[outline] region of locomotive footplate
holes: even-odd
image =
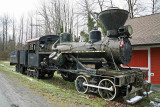
[[[142,84],[143,80],[147,77],[147,72],[140,72],[140,70],[138,69],[123,69],[119,71],[115,70],[108,69],[104,68],[101,68],[97,70],[96,73],[97,75],[106,76],[114,77],[114,82],[116,86],[120,87],[124,85],[131,84],[131,83],[137,86],[142,86],[143,82]]]

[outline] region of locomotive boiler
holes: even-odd
[[[83,94],[89,92],[99,93],[102,98],[109,101],[113,100],[117,97],[122,96],[126,96],[127,99],[131,99],[132,95],[138,95],[143,97],[144,96],[143,92],[147,92],[150,91],[150,84],[145,81],[145,78],[147,78],[147,72],[144,72],[139,69],[131,68],[128,65],[131,60],[132,56],[132,47],[129,38],[131,38],[132,31],[132,27],[129,25],[124,26],[125,23],[128,17],[128,11],[116,8],[112,8],[101,12],[99,15],[99,19],[107,31],[107,37],[101,40],[101,33],[98,29],[93,29],[89,34],[89,42],[71,42],[71,35],[68,33],[62,33],[59,37],[55,35],[44,36],[37,39],[33,39],[28,41],[28,50],[26,50],[26,57],[27,61],[25,61],[25,65],[15,62],[17,69],[22,67],[21,71],[26,72],[29,76],[33,76],[37,78],[42,78],[46,73],[50,77],[52,77],[54,72],[56,71],[61,74],[61,75],[64,80],[72,82],[75,81],[75,86],[78,92]],[[14,51],[11,55],[11,65],[12,63],[13,56],[16,56]],[[125,65],[129,68],[124,68],[120,65]],[[34,52],[29,49],[33,46]],[[136,89],[132,92],[132,87]],[[128,102],[131,100],[127,100]]]

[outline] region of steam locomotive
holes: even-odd
[[[124,26],[125,23],[128,17],[128,12],[125,10],[114,8],[115,9],[110,9],[103,11],[99,14],[99,18],[103,25],[107,31],[107,36],[101,41],[101,33],[98,29],[93,29],[89,34],[89,42],[71,42],[71,35],[68,33],[63,33],[59,36],[55,35],[48,35],[33,39],[27,41],[28,46],[28,50],[19,50],[11,52],[10,59],[10,65],[16,65],[16,71],[40,79],[47,75],[49,78],[53,77],[55,71],[61,74],[61,75],[64,80],[72,82],[75,81],[75,86],[78,92],[83,94],[89,92],[99,93],[102,98],[109,101],[113,100],[120,95],[123,96],[131,96],[130,92],[132,91],[132,87],[136,88],[137,90],[131,93],[142,96],[144,91],[150,91],[150,84],[144,81],[147,76],[147,72],[144,72],[139,69],[131,69],[128,65],[132,57],[132,47],[129,39],[132,33],[132,27],[129,25]],[[128,66],[128,68],[121,67],[122,63]]]

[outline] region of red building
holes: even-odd
[[[131,25],[133,29],[133,33],[131,41],[133,48],[133,56],[129,66],[142,69],[143,70],[148,70],[148,82],[150,82],[153,84],[160,84],[160,14],[152,14],[154,15],[150,15],[137,18],[127,20],[126,25]]]

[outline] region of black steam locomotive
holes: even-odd
[[[133,93],[138,95],[142,95],[144,91],[150,91],[150,84],[145,82],[145,78],[147,78],[147,72],[143,72],[139,69],[131,69],[130,67],[126,68],[121,67],[121,63],[122,64],[128,65],[132,57],[132,48],[129,39],[132,33],[132,29],[130,25],[124,26],[125,23],[128,17],[128,12],[120,9],[114,8],[115,9],[110,9],[103,11],[99,14],[99,18],[102,23],[107,30],[107,36],[101,41],[101,32],[95,29],[90,32],[89,37],[89,42],[71,42],[71,35],[68,33],[64,33],[59,36],[55,35],[49,35],[33,39],[27,41],[28,45],[28,50],[18,50],[11,53],[10,60],[10,65],[16,65],[16,71],[20,72],[39,79],[44,77],[47,74],[49,78],[53,77],[55,71],[61,74],[64,80],[72,82],[75,81],[75,86],[78,92],[83,93],[92,92],[99,93],[100,96],[106,100],[113,100],[120,95],[129,96],[133,86],[138,89]]]

